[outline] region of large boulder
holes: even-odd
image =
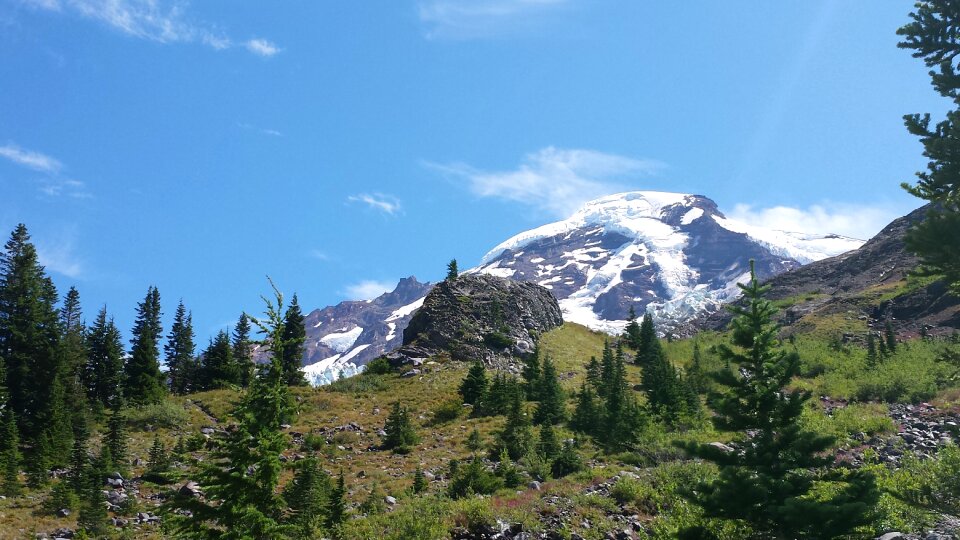
[[[403,333],[403,346],[399,353],[408,358],[431,356],[447,350],[455,360],[467,360],[480,359],[490,363],[530,353],[543,333],[563,324],[562,314],[557,301],[548,289],[533,283],[513,281],[489,275],[468,274],[438,284],[426,297],[422,306],[415,314]]]

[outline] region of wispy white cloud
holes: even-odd
[[[38,171],[48,173],[55,173],[61,170],[62,166],[60,161],[50,156],[35,151],[25,150],[14,144],[10,143],[0,147],[0,156],[1,156],[19,165]]]
[[[729,217],[753,225],[779,230],[815,234],[837,234],[865,240],[871,238],[894,219],[904,214],[908,209],[896,207],[888,204],[871,205],[827,202],[803,208],[784,206],[777,206],[766,208],[756,208],[752,205],[742,204],[735,205],[733,211],[725,213]]]
[[[271,57],[280,52],[280,49],[273,43],[265,39],[258,38],[249,40],[245,43],[245,47],[251,52],[262,57]]]
[[[401,211],[401,204],[400,200],[393,196],[380,193],[376,193],[368,194],[364,193],[347,197],[347,202],[358,202],[366,204],[371,208],[382,212],[389,215],[394,215]]]
[[[385,293],[393,290],[396,286],[396,282],[386,281],[364,280],[357,283],[351,284],[345,287],[343,293],[346,298],[353,300],[368,300],[376,298]]]
[[[76,253],[75,248],[74,234],[70,232],[64,232],[59,238],[53,239],[48,238],[42,239],[35,239],[35,243],[39,262],[48,270],[75,279],[84,276],[84,265]]]
[[[65,196],[76,199],[90,199],[94,196],[89,192],[85,183],[74,179],[60,178],[52,177],[54,178],[44,178],[38,180],[40,191],[48,196],[54,197]]]
[[[456,39],[460,40],[485,38],[513,34],[534,28],[539,24],[542,16],[554,12],[560,7],[570,4],[570,0],[423,0],[418,5],[418,16],[425,29],[425,36],[429,39]]]
[[[310,257],[317,260],[326,262],[331,260],[330,255],[323,251],[318,249],[310,249],[307,254]]]
[[[245,122],[237,122],[237,127],[246,130],[250,130],[258,132],[264,135],[267,135],[275,137],[282,137],[283,133],[278,130],[274,129],[266,128],[261,128]]]
[[[425,162],[426,166],[458,181],[466,182],[470,190],[477,196],[502,199],[532,206],[557,217],[567,217],[584,203],[601,196],[628,190],[627,182],[655,174],[666,167],[664,163],[654,160],[632,158],[590,150],[547,147],[525,156],[522,162],[516,169],[507,171],[484,171],[463,163],[441,164]]]
[[[189,19],[186,14],[187,2],[179,0],[20,0],[27,6],[44,11],[75,14],[84,18],[97,21],[130,36],[161,43],[201,43],[217,50],[240,46],[259,56],[270,57],[281,50],[270,41],[260,38],[237,42],[216,27],[195,22]]]

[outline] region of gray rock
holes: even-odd
[[[535,481],[532,481],[527,484],[527,488],[532,490],[539,491],[541,490],[541,484],[539,481],[533,480]]]
[[[388,505],[392,506],[397,504],[397,500],[392,496],[387,496],[383,499]]]
[[[890,532],[878,537],[878,540],[895,540],[905,538],[903,534],[899,532]]]

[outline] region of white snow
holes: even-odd
[[[681,222],[682,225],[688,225],[697,219],[703,216],[704,212],[702,208],[696,207],[698,208],[693,208],[686,213],[682,219]]]
[[[384,322],[389,322],[398,320],[411,314],[422,306],[426,297],[422,297],[413,302],[395,310]]]
[[[387,323],[389,330],[389,334],[385,337],[385,341],[389,341],[393,340],[396,336],[396,323],[394,322],[391,322]]]
[[[316,328],[322,325],[323,324],[322,321],[319,321],[312,327]]]
[[[320,342],[338,353],[343,353],[351,348],[363,332],[363,328],[358,327],[349,330],[331,333],[324,336],[319,339]]]
[[[499,268],[500,261],[493,262],[493,264],[480,268],[479,272],[481,273],[503,278],[510,278],[516,273],[516,269],[506,268]]]
[[[775,254],[791,258],[801,263],[805,264],[841,254],[858,248],[864,244],[863,240],[835,235],[812,235],[801,233],[759,228],[734,220],[714,216],[713,219],[721,226],[731,231],[745,234]]]
[[[353,376],[363,371],[363,366],[359,366],[349,361],[371,345],[363,344],[354,348],[345,355],[337,354],[331,357],[326,358],[315,363],[304,367],[303,370],[308,381],[315,386],[319,386],[329,384],[338,379],[342,375],[345,377]]]

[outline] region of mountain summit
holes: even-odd
[[[525,281],[532,281],[550,289],[559,300],[565,319],[608,332],[621,332],[631,306],[639,313],[651,312],[665,330],[704,312],[710,312],[740,294],[736,284],[749,276],[749,259],[755,259],[758,276],[763,280],[808,263],[859,248],[864,241],[835,235],[814,235],[760,228],[726,218],[711,199],[700,195],[647,191],[637,191],[608,196],[589,202],[569,218],[516,235],[488,252],[479,268],[470,270]]]

